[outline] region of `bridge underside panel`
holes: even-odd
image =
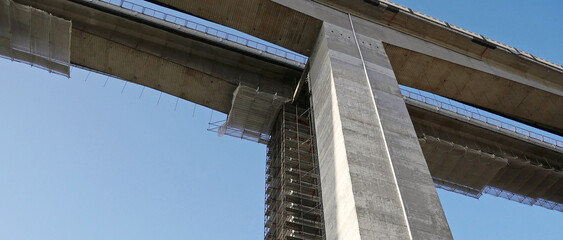
[[[0,0],[0,55],[13,60],[19,61],[55,72],[64,75],[68,77],[70,73],[70,46],[71,22],[67,20],[53,16],[42,10],[16,3],[11,0]]]
[[[273,43],[306,55],[310,54],[312,49],[322,22],[315,18],[301,13],[280,5],[269,0],[222,1],[208,0],[194,0],[190,1],[180,0],[147,0],[150,2],[165,6],[203,18],[222,25],[230,27]]]
[[[536,205],[563,212],[563,161],[563,149],[552,145],[544,146],[535,140],[505,132],[506,130],[484,123],[475,122],[455,113],[441,111],[424,104],[419,104],[410,100],[408,109],[434,181],[438,187],[473,197],[478,198],[484,193],[493,195],[530,205]]]
[[[461,28],[446,22],[416,11],[416,9],[410,9],[387,0],[380,0],[378,5],[371,1],[323,0],[312,0],[355,15],[399,31],[423,40],[429,43],[433,43],[447,48],[471,57],[476,60],[501,65],[524,75],[535,75],[542,79],[549,79],[554,80],[561,77],[563,67],[523,52],[516,49],[480,35]],[[474,41],[475,36],[480,39],[496,48],[487,47]],[[395,43],[392,41],[383,41],[390,45]],[[276,1],[285,1],[283,0],[273,0]]]
[[[163,58],[141,51],[123,45],[76,29],[73,33],[73,49],[81,51],[73,51],[72,62],[80,66],[84,66],[107,74],[113,75],[131,82],[155,89],[178,97],[186,99],[198,104],[209,107],[222,112],[227,112],[232,98],[232,93],[237,86],[224,81],[220,79],[178,64],[169,61]],[[215,94],[208,94],[207,91],[213,92]]]
[[[447,182],[454,183],[461,186],[465,186],[469,192],[473,192],[480,193],[490,182],[497,174],[500,169],[507,166],[508,162],[506,159],[490,154],[436,138],[429,136],[425,136],[419,140],[433,178]]]
[[[476,70],[437,58],[389,44],[385,44],[385,48],[400,84],[433,93],[478,107],[536,127],[557,133],[563,133],[563,96],[558,95],[491,74]]]
[[[230,110],[233,90],[241,83],[265,92],[288,98],[292,96],[295,85],[301,74],[297,69],[268,61],[268,53],[258,54],[247,49],[238,49],[239,45],[234,45],[220,39],[183,26],[172,24],[156,18],[139,14],[133,11],[102,2],[52,0],[48,1],[28,0],[20,0],[25,3],[45,10],[55,15],[73,19],[72,49],[71,62],[83,67],[108,74],[182,98],[224,113]]]
[[[562,195],[563,174],[540,166],[536,166],[517,158],[509,160],[474,149],[441,139],[428,136],[423,136],[420,140],[424,154],[428,161],[429,167],[436,186],[451,191],[476,198],[480,198],[482,194],[488,194],[529,205],[535,205],[563,212]]]
[[[554,133],[563,134],[562,112],[558,110],[563,107],[563,68],[555,64],[546,65],[538,59],[512,48],[503,45],[494,49],[475,43],[472,38],[481,36],[434,19],[440,23],[430,22],[428,17],[422,14],[394,8],[386,8],[387,4],[371,4],[365,1],[318,0],[314,1],[272,0],[293,10],[297,16],[306,15],[332,23],[341,27],[346,27],[349,12],[362,18],[357,27],[357,32],[372,37],[380,39],[388,45],[397,48],[408,48],[419,55],[427,55],[424,59],[408,53],[389,50],[389,56],[400,83],[405,82],[416,83],[429,91],[463,102],[480,107]],[[191,13],[197,12],[204,18],[219,22],[246,32],[253,27],[253,22],[241,21],[235,22],[234,18],[229,18],[230,23],[219,12],[209,8],[218,4],[212,0],[197,8],[179,0],[153,0],[157,3],[165,3]],[[432,71],[434,81],[447,81],[450,86],[455,82],[459,89],[454,92],[445,91],[433,82],[431,87],[425,86],[428,80],[407,78],[409,73],[401,70],[405,57],[414,58],[407,66],[418,65],[420,69]],[[299,30],[288,28],[283,32],[278,32],[275,37],[266,32],[252,34],[293,50],[299,50],[290,42],[278,41],[297,33],[302,34]],[[263,7],[263,1],[244,1],[239,8],[243,5],[251,9],[257,4]],[[268,16],[254,15],[256,22],[269,22]],[[287,21],[281,21],[270,26],[279,26]],[[535,109],[536,104],[544,106],[541,110]],[[412,76],[420,76],[418,71],[413,71]],[[482,88],[492,84],[495,88]]]
[[[322,19],[340,26],[346,26],[348,17],[343,11],[348,11],[363,17],[358,23],[357,31],[364,35],[380,39],[384,42],[399,83],[433,92],[462,102],[482,108],[555,133],[563,134],[563,114],[562,77],[561,71],[541,65],[523,53],[516,54],[499,48],[489,50],[481,45],[471,42],[471,38],[450,29],[419,19],[421,15],[401,11],[395,16],[394,12],[382,7],[371,5],[362,1],[298,1],[288,0],[214,1],[152,0],[151,2],[171,7],[242,31],[304,54],[310,54]],[[94,4],[89,1],[33,0],[16,0],[73,21],[73,28],[149,53],[215,78],[238,85],[240,81],[267,92],[286,96],[290,95],[300,73],[277,70],[264,75],[248,74],[238,75],[233,73],[244,71],[264,73],[266,68],[253,68],[255,62],[246,62],[235,56],[227,57],[221,65],[214,62],[216,57],[223,58],[224,49],[210,49],[197,44],[185,44],[186,39],[156,32],[147,28],[115,16],[115,13],[104,13],[92,8],[76,6]],[[226,95],[217,104],[194,96],[196,102],[227,113],[230,108],[231,95]],[[76,63],[85,67],[102,71],[91,66]],[[183,98],[191,100],[185,91]],[[280,82],[289,86],[275,85]],[[222,92],[233,92],[231,88]],[[73,53],[81,50],[73,48]],[[335,6],[331,8],[323,4]],[[387,24],[393,19],[392,25]],[[243,66],[235,65],[242,62]]]

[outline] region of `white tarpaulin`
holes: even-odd
[[[218,129],[218,135],[224,134],[262,143],[267,143],[269,136],[278,113],[283,104],[291,100],[286,98],[280,97],[275,94],[265,93],[249,87],[243,86],[238,86],[233,94],[232,106],[227,119],[223,126]]]
[[[52,71],[67,76],[70,74],[70,46],[71,22],[51,15],[44,11],[20,4],[15,3],[11,0],[0,0],[0,55],[16,61],[20,61]]]

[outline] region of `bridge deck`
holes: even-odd
[[[171,94],[222,112],[229,112],[233,91],[240,83],[291,99],[304,66],[298,62],[281,59],[277,55],[259,51],[240,44],[227,43],[221,38],[192,31],[184,27],[100,2],[96,9],[82,0],[65,1],[59,0],[17,0],[73,21],[71,63],[108,74]],[[563,100],[558,91],[562,91],[561,82],[553,86],[556,93],[545,91],[471,68],[387,43],[385,46],[400,83],[439,93],[447,97],[460,100],[533,122],[553,130],[561,129]],[[454,117],[441,115],[426,109],[409,107],[415,125],[421,139],[425,137],[432,149],[437,148],[436,139],[462,146],[472,143],[480,147],[473,150],[497,155],[507,160],[509,168],[500,166],[497,172],[490,173],[488,185],[478,182],[471,186],[463,175],[466,165],[454,165],[449,167],[458,171],[453,174],[439,176],[443,180],[475,189],[489,186],[534,198],[541,195],[543,199],[561,204],[561,190],[541,188],[540,175],[544,173],[561,180],[561,173],[549,167],[558,165],[553,160],[563,159],[559,150],[524,139],[468,122],[460,121]],[[281,38],[273,42],[307,54],[307,49],[297,49],[297,46],[306,46],[310,39],[304,35],[306,31],[289,38],[283,32],[308,29],[307,34],[314,33],[317,20],[300,13],[277,5],[281,12],[273,21],[267,20],[262,15],[231,19],[229,14],[210,13],[214,1],[201,1],[201,10],[187,11],[184,6],[172,1],[154,1],[166,3],[176,8],[215,20],[228,26],[233,26],[250,33],[266,33],[259,27],[268,27],[273,31],[278,28],[276,36]],[[528,185],[520,190],[523,183],[507,179],[517,179],[518,174],[504,171],[513,167],[533,169],[539,177],[527,180],[537,188]],[[233,9],[244,8],[259,12],[260,8],[275,3],[257,0],[244,2]],[[530,69],[540,67],[553,75],[552,81],[559,81],[563,75],[556,69],[529,61],[524,64]],[[447,159],[434,159],[431,152],[425,150],[430,165],[440,167],[447,163]],[[452,127],[437,133],[431,124],[450,121]],[[481,86],[490,88],[491,84],[498,84],[499,92],[488,93]],[[484,133],[498,140],[493,143],[482,140]],[[287,28],[279,28],[274,22],[292,25]],[[489,96],[483,103],[476,100],[484,94]],[[538,102],[545,106],[540,112],[536,111]],[[257,26],[249,28],[250,20]],[[255,34],[268,40],[273,38]],[[468,82],[454,82],[453,78]],[[538,160],[527,163],[528,158]],[[422,76],[426,83],[417,80]],[[232,1],[220,4],[228,6]],[[509,95],[519,99],[508,99]],[[507,96],[502,98],[494,97],[498,95]],[[452,86],[447,89],[438,86]],[[542,195],[549,193],[552,197]],[[430,170],[437,174],[438,170]]]
[[[152,2],[197,16],[241,31],[308,56],[317,37],[322,20],[326,20],[343,27],[349,27],[347,12],[365,21],[367,32],[363,32],[359,25],[357,33],[366,34],[376,32],[375,37],[382,38],[399,83],[405,85],[431,92],[487,110],[559,134],[563,134],[563,112],[563,71],[562,67],[490,39],[387,1],[349,1],[327,0],[304,1],[284,0],[211,1],[151,0]],[[542,104],[541,112],[536,109],[537,104]],[[421,75],[428,81],[419,81]]]

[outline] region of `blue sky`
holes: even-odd
[[[220,114],[193,104],[159,92],[112,79],[78,69],[73,69],[70,79],[22,64],[0,59],[0,192],[0,240],[39,239],[261,239],[263,234],[263,215],[265,146],[229,137],[220,137],[206,130],[210,121],[225,118]],[[563,19],[563,2],[552,0],[530,5],[530,1],[445,1],[395,1],[398,3],[558,63],[563,64],[563,29],[559,26]],[[562,213],[525,205],[486,195],[478,200],[438,190],[455,239],[561,239]]]

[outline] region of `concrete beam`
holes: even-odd
[[[482,61],[478,70],[488,72],[492,71],[507,76],[501,76],[510,79],[516,77],[515,81],[520,82],[530,78],[541,83],[530,83],[545,91],[551,91],[554,85],[560,95],[563,88],[557,79],[561,79],[563,74],[562,67],[555,64],[546,65],[530,55],[507,46],[500,46],[504,49],[490,49],[483,54],[486,47],[472,42],[472,35],[481,36],[438,20],[434,19],[438,24],[428,21],[429,17],[406,8],[396,8],[397,14],[388,7],[388,1],[383,1],[380,7],[367,1],[309,0],[257,0],[240,2],[232,1],[228,2],[208,0],[204,1],[160,0],[150,0],[150,2],[168,7],[213,21],[239,30],[301,53],[308,55],[320,25],[320,20],[327,21],[337,25],[346,22],[345,18],[337,19],[333,16],[333,12],[349,13],[372,23],[369,27],[375,27],[377,31],[389,31],[388,34],[379,34],[379,38],[386,43],[413,50],[409,47],[413,43],[408,41],[423,41],[424,46],[430,49],[421,48],[416,44],[415,51],[427,50],[424,54],[434,51],[439,48],[452,51],[473,59],[470,67]],[[399,34],[410,38],[393,36]],[[482,41],[493,41],[488,38]],[[486,65],[492,65],[499,70]],[[545,84],[547,87],[538,87]],[[306,26],[300,25],[307,22]]]
[[[541,90],[532,86],[522,84],[496,74],[476,70],[461,64],[456,64],[445,60],[391,45],[384,44],[389,55],[393,67],[401,84],[433,93],[459,101],[535,127],[556,133],[560,133],[563,126],[557,119],[563,117],[559,109],[563,108],[563,97],[552,92],[558,89],[553,87],[551,92]],[[539,105],[543,105],[542,110],[535,107]]]
[[[385,0],[380,1],[350,0],[253,0],[239,1],[201,0],[192,1],[174,0],[148,0],[154,3],[194,15],[247,33],[292,50],[309,55],[321,24],[321,20],[328,21],[317,14],[323,14],[317,6],[310,12],[305,12],[306,6],[311,4],[320,5],[339,10],[415,37],[487,62],[494,62],[512,69],[524,75],[535,75],[543,79],[553,79],[563,73],[563,67],[492,40],[413,10]],[[484,51],[488,47],[475,43],[474,37],[489,45],[498,48]]]
[[[359,33],[382,40],[400,84],[428,91],[478,107],[554,133],[563,134],[563,111],[563,73],[549,68],[538,68],[527,62],[516,62],[507,57],[489,58],[506,52],[497,49],[487,51],[486,56],[478,56],[482,51],[482,46],[473,43],[465,36],[451,33],[438,26],[428,25],[425,21],[401,12],[397,16],[397,25],[380,24],[393,12],[359,1],[347,1],[343,3],[335,1],[310,1],[276,0],[279,4],[264,0],[246,1],[242,3],[232,1],[219,3],[212,1],[188,2],[175,0],[155,1],[154,2],[192,13],[244,31],[289,48],[312,47],[319,24],[318,19],[323,19],[342,27],[346,26],[346,10],[361,16],[357,27]],[[143,51],[162,56],[163,49],[167,52],[165,58],[182,65],[232,83],[245,82],[254,87],[259,85],[262,90],[280,94],[288,89],[275,88],[276,74],[260,76],[264,68],[255,69],[256,63],[241,64],[238,54],[227,58],[219,50],[195,44],[183,52],[200,62],[187,64],[175,47],[183,47],[184,39],[161,34],[158,38],[134,31],[137,25],[129,25],[119,22],[121,26],[98,20],[86,19],[78,29],[97,31],[92,33],[120,43],[128,43],[144,47]],[[83,16],[76,14],[71,17],[66,9],[77,9],[69,6],[74,3],[93,5],[97,2],[78,0],[67,1],[57,0],[16,0],[20,2],[33,5],[67,18],[79,24],[82,18],[100,16],[82,10]],[[355,12],[359,6],[372,10],[371,15],[363,11]],[[280,78],[285,80],[297,77],[298,73],[293,73]],[[215,55],[229,62],[219,66]],[[142,19],[145,25],[159,20]],[[138,37],[148,43],[138,44]],[[175,39],[173,44],[163,39]],[[462,46],[474,46],[466,49],[458,49]],[[275,16],[271,17],[272,9],[276,9]],[[264,79],[272,80],[267,84],[263,84]],[[443,43],[436,39],[449,39]],[[210,44],[213,39],[204,39]],[[273,86],[267,91],[264,86]],[[243,68],[246,74],[239,74]],[[542,105],[541,111],[535,106]],[[415,26],[410,22],[421,23]],[[415,32],[421,28],[424,32]],[[123,13],[112,12],[121,16]],[[104,16],[111,19],[111,14]],[[227,106],[220,111],[227,111]],[[175,36],[179,31],[173,30]],[[212,58],[208,52],[214,53]],[[280,4],[295,8],[291,9]]]
[[[147,1],[209,20],[238,30],[275,44],[309,56],[322,22],[314,17],[306,15],[268,0],[223,1],[213,0],[193,0],[189,1],[181,0],[147,0]]]
[[[563,108],[563,71],[544,67],[540,70],[535,66],[508,63],[505,57],[490,59],[479,55],[484,50],[470,49],[469,46],[481,46],[471,42],[471,39],[461,35],[450,34],[446,43],[433,39],[443,37],[441,28],[425,30],[424,34],[414,33],[408,29],[415,28],[409,24],[407,28],[381,24],[381,20],[394,13],[360,1],[321,1],[275,0],[274,1],[307,15],[313,16],[341,27],[347,27],[347,11],[362,17],[358,20],[357,32],[383,41],[399,83],[405,85],[431,92],[490,111],[557,134],[563,134],[563,112],[559,110]],[[500,50],[491,51],[487,54],[506,54]],[[538,105],[544,106],[541,110],[536,109]],[[355,12],[363,6],[361,13]],[[415,22],[421,20],[409,19]]]
[[[563,204],[560,194],[563,189],[555,183],[563,180],[563,149],[511,131],[503,128],[499,128],[487,123],[468,118],[463,115],[437,108],[427,104],[406,98],[409,114],[413,123],[432,176],[438,184],[443,185],[444,180],[448,185],[447,189],[453,188],[457,191],[477,198],[486,193],[509,198],[513,193],[518,195],[510,199],[531,205],[537,205],[551,209],[556,206],[552,203]]]
[[[262,52],[184,27],[172,24],[159,19],[143,15],[102,2],[93,5],[85,1],[74,1],[52,0],[47,1],[29,0],[20,0],[25,3],[73,21],[71,63],[118,77],[128,81],[159,90],[219,111],[227,113],[231,106],[232,93],[237,86],[241,84],[284,97],[291,98],[303,67],[272,54]]]
[[[563,73],[563,67],[557,64],[551,63],[537,57],[532,56],[516,49],[480,35],[426,15],[409,8],[399,5],[387,0],[370,1],[358,0],[343,1],[339,0],[312,0],[312,1],[352,14],[356,16],[400,32],[423,40],[436,45],[441,46],[485,62],[509,69],[525,76],[535,76],[541,79],[553,79],[559,76]]]
[[[351,29],[352,17],[348,27],[344,28],[325,22],[319,35],[311,61],[310,77],[320,168],[324,212],[327,239],[451,239],[452,237],[421,149],[392,69],[381,41],[370,37],[354,33]],[[359,20],[354,18],[354,25]]]

